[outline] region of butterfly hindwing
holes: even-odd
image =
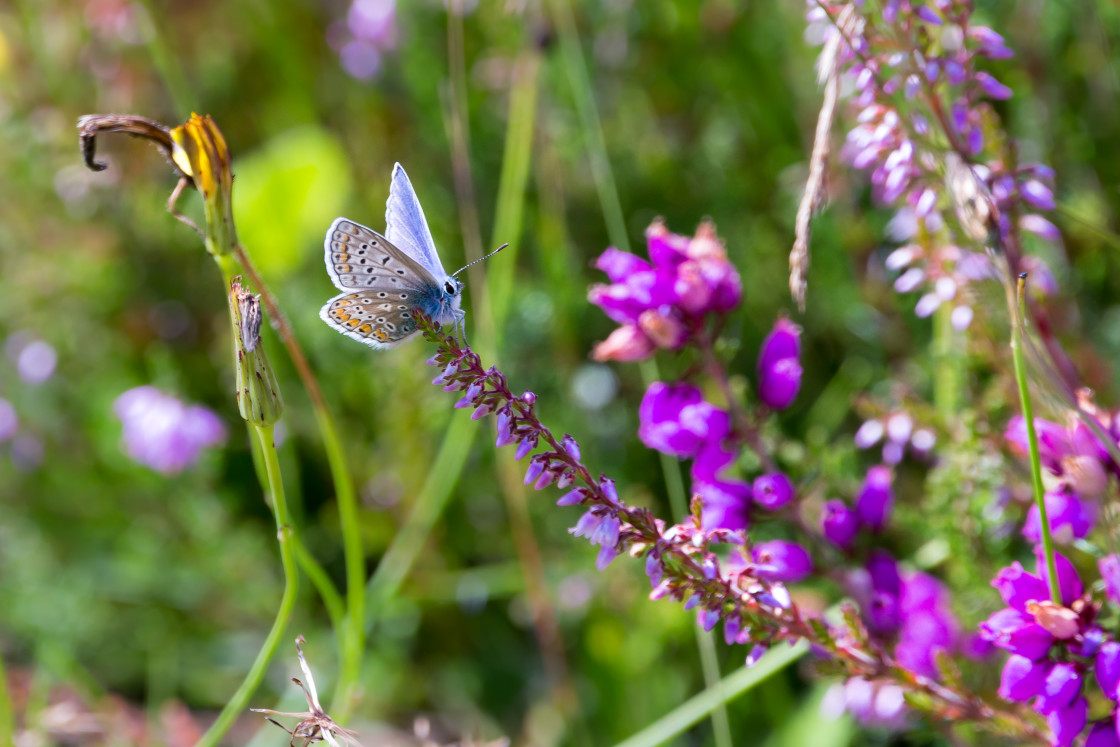
[[[328,231],[324,242],[325,262],[333,283],[341,290],[358,290],[367,288],[402,289],[420,290],[435,285],[436,281],[429,272],[385,237],[366,227],[344,218],[337,218]]]
[[[366,289],[360,291],[343,293],[335,297],[322,307],[320,314],[321,319],[336,330],[354,339],[376,348],[387,348],[403,342],[418,331],[413,309],[426,305],[422,293],[407,289]]]

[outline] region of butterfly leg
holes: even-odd
[[[191,184],[191,180],[185,176],[181,176],[176,186],[168,199],[167,208],[170,214],[178,220],[193,229],[201,238],[205,239],[205,235],[193,221],[178,211],[176,204],[184,189]]]

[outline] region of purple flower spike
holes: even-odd
[[[1070,705],[1065,708],[1050,713],[1047,720],[1049,726],[1053,734],[1053,738],[1051,743],[1053,747],[1069,747],[1084,730],[1087,723],[1088,703],[1084,697],[1079,697]]]
[[[1050,671],[1051,664],[1046,661],[1037,663],[1018,655],[1011,655],[1002,669],[1001,682],[998,694],[1002,699],[1018,702],[1024,702],[1038,695],[1042,692],[1046,679]]]
[[[1103,694],[1110,699],[1116,701],[1118,696],[1117,687],[1120,682],[1120,643],[1110,641],[1101,645],[1095,660],[1095,672],[1098,683]]]
[[[924,21],[932,25],[939,26],[943,24],[943,19],[932,9],[926,6],[920,6],[915,11],[917,16]]]
[[[777,510],[788,504],[794,498],[795,488],[791,480],[784,473],[776,472],[763,475],[754,480],[751,490],[754,501],[768,510]]]
[[[752,647],[745,660],[745,665],[748,669],[752,667],[768,652],[768,647],[761,644],[757,644]]]
[[[1082,583],[1073,564],[1062,554],[1055,552],[1054,557],[1061,597],[1061,603],[1068,606],[1075,600],[1082,596],[1083,588]],[[1036,548],[1036,565],[1037,574],[1049,585],[1049,575],[1045,557],[1041,548]]]
[[[821,520],[822,532],[829,541],[843,549],[849,549],[859,529],[860,523],[859,516],[841,500],[834,499],[826,502],[823,507]]]
[[[760,351],[757,366],[759,381],[758,387],[760,399],[769,407],[776,410],[782,410],[789,406],[797,396],[800,388],[802,373],[800,361],[800,328],[788,319],[780,318],[764,341]]]
[[[1082,678],[1073,664],[1066,662],[1061,662],[1053,665],[1044,680],[1042,689],[1035,703],[1035,710],[1044,714],[1067,708],[1081,692]]]
[[[992,586],[996,588],[1007,605],[1021,612],[1026,612],[1028,603],[1032,601],[1041,601],[1049,599],[1049,592],[1045,582],[1038,576],[1025,571],[1019,561],[1014,561],[1012,565],[1001,570],[992,582]]]
[[[781,540],[773,540],[756,545],[752,550],[752,560],[758,565],[757,575],[762,578],[790,583],[794,583],[803,579],[811,573],[813,566],[812,559],[807,551],[798,544]]]
[[[857,499],[857,510],[862,521],[874,531],[879,531],[886,525],[889,519],[893,503],[893,491],[891,485],[891,473],[889,468],[884,466],[877,466],[871,468],[868,472]]]

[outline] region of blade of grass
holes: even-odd
[[[14,747],[14,719],[11,700],[2,656],[0,656],[0,747]]]
[[[682,704],[660,719],[633,736],[620,743],[615,747],[651,747],[662,744],[697,723],[715,709],[740,696],[791,664],[808,652],[809,646],[804,640],[793,646],[781,645],[771,650],[753,667],[740,669],[718,682],[716,687],[710,687]]]

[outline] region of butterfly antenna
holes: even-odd
[[[493,256],[509,246],[509,244],[505,243],[490,253],[469,263],[461,268],[451,275],[451,277],[455,277],[468,268]]]

